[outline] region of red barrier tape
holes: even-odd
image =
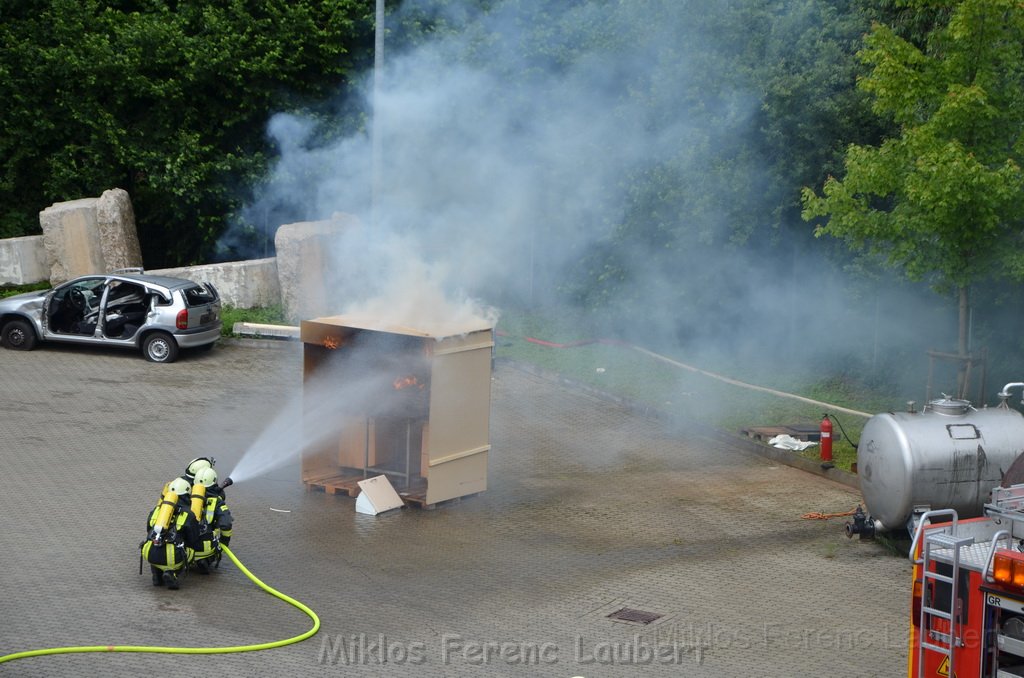
[[[613,339],[586,339],[563,343],[552,342],[531,337],[522,337],[525,341],[551,348],[570,348],[583,346],[592,344],[615,345],[628,347],[632,345],[627,342]]]
[[[564,343],[556,343],[530,337],[524,337],[525,341],[552,348],[568,348],[582,346],[600,342],[603,340],[590,339]]]

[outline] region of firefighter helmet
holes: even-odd
[[[180,497],[188,495],[192,489],[190,483],[183,478],[178,477],[171,481],[168,485],[169,490]]]
[[[192,460],[187,466],[185,472],[185,479],[194,480],[196,473],[203,468],[212,468],[215,464],[215,459],[212,457],[200,457]]]
[[[199,470],[196,474],[195,479],[196,484],[209,488],[217,484],[218,477],[216,472],[212,467],[208,467]]]

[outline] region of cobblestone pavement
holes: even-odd
[[[295,459],[280,472],[237,484],[227,492],[236,523],[233,551],[258,578],[313,608],[323,622],[319,634],[304,642],[266,651],[208,656],[102,653],[34,657],[0,665],[0,676],[140,675],[551,676],[891,676],[905,673],[910,564],[876,544],[846,539],[841,521],[803,520],[804,513],[849,511],[860,497],[842,485],[746,453],[741,446],[666,426],[499,362],[493,380],[489,490],[476,497],[429,510],[407,509],[373,517],[354,513],[354,499],[303,491]],[[160,488],[194,456],[215,454],[222,477],[301,386],[301,346],[289,343],[273,349],[231,344],[166,365],[149,364],[133,353],[45,347],[26,353],[0,350],[0,607],[0,653],[73,645],[231,646],[267,642],[302,634],[312,623],[303,613],[261,591],[227,560],[212,576],[190,575],[177,592],[152,587],[148,573],[139,577],[138,545]],[[662,615],[647,626],[607,618],[623,607]]]

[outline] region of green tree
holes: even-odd
[[[969,293],[972,283],[994,274],[1024,279],[1024,253],[1021,249],[1021,213],[1024,183],[1020,160],[1024,146],[1024,7],[1013,0],[964,0],[946,3],[931,18],[942,18],[918,41],[903,39],[889,25],[875,24],[859,55],[871,71],[858,84],[873,97],[874,112],[896,123],[899,132],[877,146],[851,145],[846,150],[843,178],[828,177],[820,195],[808,187],[802,191],[804,219],[821,220],[814,233],[839,237],[858,249],[880,254],[912,280],[929,280],[937,290],[956,290],[959,302],[958,352],[965,357],[968,345]],[[897,4],[923,17],[938,4],[929,0],[906,0]]]
[[[674,35],[629,85],[633,106],[646,112],[645,125],[658,134],[685,119],[694,122],[682,132],[669,136],[664,152],[623,179],[628,188],[626,209],[612,235],[582,261],[585,277],[578,289],[584,303],[597,306],[622,297],[624,289],[640,295],[647,293],[629,284],[645,271],[659,266],[664,278],[688,281],[672,286],[673,304],[683,316],[716,318],[722,297],[744,282],[726,263],[730,254],[753,250],[782,252],[809,236],[791,225],[800,221],[799,187],[822,181],[829,169],[840,167],[844,143],[852,139],[868,143],[881,138],[881,126],[871,113],[866,94],[856,90],[856,51],[870,24],[870,9],[847,0],[796,0],[784,4],[757,0],[741,3],[721,3],[698,10],[691,2],[662,3],[648,23],[654,26],[672,26]],[[639,39],[651,29],[639,22]],[[643,306],[626,298],[625,308]]]
[[[270,113],[281,110],[331,111],[331,99],[371,53],[373,3],[366,0],[291,0],[196,2],[165,0],[0,0],[0,158],[0,237],[38,232],[37,211],[54,202],[95,195],[114,186],[125,188],[131,194],[147,266],[188,264],[207,258],[231,213],[240,206],[253,182],[263,175],[274,150],[267,145],[264,127]]]

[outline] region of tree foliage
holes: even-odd
[[[844,143],[850,140],[874,141],[883,129],[870,111],[868,99],[854,87],[858,66],[854,55],[873,15],[858,3],[823,0],[801,0],[784,4],[758,1],[720,4],[698,10],[690,3],[663,3],[651,23],[658,26],[687,26],[677,32],[677,41],[659,53],[653,69],[629,87],[634,96],[645,96],[650,126],[655,133],[694,119],[686,134],[671,137],[675,145],[628,176],[628,206],[611,236],[585,259],[586,276],[578,291],[587,305],[602,305],[630,288],[630,281],[655,269],[662,279],[683,281],[669,292],[680,315],[701,315],[713,322],[706,310],[720,306],[718,299],[743,294],[744,276],[727,262],[743,260],[720,253],[747,250],[769,258],[772,248],[782,249],[806,239],[803,231],[792,227],[800,210],[798,186],[822,180],[830,168],[839,168]],[[721,318],[724,325],[736,319]]]
[[[892,120],[900,131],[877,146],[851,144],[846,151],[843,178],[829,177],[819,195],[809,188],[803,191],[804,215],[808,220],[828,217],[816,233],[840,237],[856,247],[882,253],[912,279],[928,279],[940,288],[958,288],[964,299],[970,283],[996,271],[1023,278],[1020,227],[1024,182],[1021,166],[1024,120],[1024,7],[1011,0],[965,0],[951,4],[948,20],[933,27],[919,45],[898,35],[889,25],[875,24],[859,56],[872,70],[859,84],[872,98],[875,112]],[[925,12],[935,4],[926,0],[906,0],[904,6]],[[961,302],[961,352],[966,321],[966,304]]]
[[[96,195],[113,186],[127,189],[133,200],[145,260],[148,266],[187,264],[203,259],[255,178],[263,175],[272,149],[268,148],[263,129],[269,112],[322,106],[365,59],[372,43],[372,2],[361,0],[283,0],[186,3],[171,0],[0,0],[0,148],[0,237],[38,232],[37,212],[53,202]]]
[[[704,314],[745,284],[743,271],[724,264],[732,253],[807,248],[810,231],[796,216],[827,220],[816,233],[837,235],[836,251],[848,242],[888,256],[911,276],[956,286],[994,268],[1024,279],[1019,243],[1021,72],[1020,6],[1009,0],[786,0],[732,0],[715,4],[689,0],[390,0],[389,51],[396,56],[441,36],[466,35],[464,53],[447,55],[468,65],[500,70],[502,105],[523,113],[517,124],[527,131],[559,104],[597,90],[613,94],[579,122],[583,129],[599,117],[618,120],[624,133],[595,141],[624,170],[595,198],[584,223],[563,224],[557,191],[535,198],[553,217],[543,231],[598,230],[607,236],[577,253],[575,276],[563,288],[588,307],[636,309],[655,278],[679,316]],[[280,110],[312,113],[324,135],[359,127],[362,103],[337,97],[371,60],[374,0],[220,0],[196,4],[171,0],[0,0],[0,237],[38,233],[38,211],[54,202],[95,195],[116,185],[128,189],[135,208],[147,266],[208,262],[219,236],[261,184],[277,151],[265,135],[267,117]],[[621,141],[637,130],[656,142],[624,163]],[[572,71],[589,69],[593,79],[568,92],[559,89]]]

